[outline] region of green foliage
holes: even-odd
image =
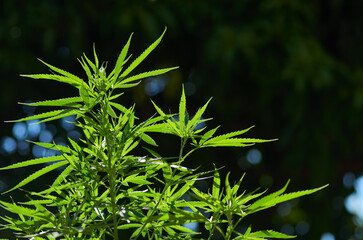
[[[144,121],[140,121],[135,115],[134,106],[126,107],[114,101],[123,94],[116,92],[122,89],[137,86],[140,79],[165,73],[176,68],[166,68],[129,76],[132,71],[152,52],[162,39],[165,32],[126,68],[125,64],[129,61],[128,53],[131,37],[123,48],[112,71],[107,75],[105,65],[100,63],[94,49],[94,63],[84,55],[79,60],[87,76],[85,81],[74,75],[44,62],[54,73],[48,74],[24,75],[31,78],[53,80],[69,84],[77,89],[79,96],[54,100],[50,100],[27,104],[34,106],[58,106],[60,110],[51,111],[20,119],[15,121],[39,119],[43,122],[50,121],[71,115],[77,115],[76,125],[84,132],[80,144],[70,139],[67,147],[51,143],[34,143],[44,147],[58,151],[59,156],[34,159],[15,164],[0,169],[5,170],[47,163],[48,165],[30,175],[7,192],[16,190],[54,170],[63,167],[60,173],[49,187],[40,192],[28,192],[29,201],[21,203],[0,201],[0,205],[8,211],[18,215],[19,219],[7,216],[1,218],[8,223],[2,227],[11,229],[20,237],[35,239],[104,239],[108,237],[118,240],[122,231],[129,230],[131,239],[191,239],[193,233],[197,238],[200,233],[187,228],[184,224],[195,222],[204,225],[210,240],[217,231],[226,239],[241,239],[294,238],[284,234],[269,230],[252,232],[250,226],[244,234],[235,230],[246,216],[273,206],[279,203],[316,192],[324,187],[294,193],[284,194],[288,184],[278,191],[260,199],[264,192],[256,193],[240,192],[243,177],[233,186],[229,181],[229,173],[224,180],[224,187],[217,168],[208,172],[199,172],[181,165],[193,152],[201,148],[230,146],[243,147],[274,140],[267,140],[239,137],[252,128],[215,136],[218,127],[207,131],[198,127],[201,123],[211,120],[202,118],[209,101],[198,110],[191,119],[188,114],[185,93],[183,89],[177,114],[167,114],[153,102],[157,114]],[[156,133],[176,135],[180,140],[180,151],[176,157],[164,157],[155,150],[147,148],[157,146],[157,142],[152,136]],[[212,193],[204,193],[194,185],[199,179],[213,176]],[[152,156],[139,156],[137,150],[143,147]],[[188,201],[183,197],[190,194],[194,200]]]

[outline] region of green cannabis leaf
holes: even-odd
[[[40,168],[8,190],[4,194],[20,189],[26,193],[29,200],[21,203],[0,201],[0,206],[16,216],[10,215],[1,217],[6,223],[1,227],[13,229],[15,237],[33,239],[117,239],[123,238],[136,239],[197,239],[204,234],[209,240],[218,232],[225,239],[267,239],[274,238],[285,239],[294,237],[270,230],[252,231],[250,226],[244,234],[235,230],[247,216],[289,200],[314,193],[325,187],[291,193],[285,193],[288,183],[280,190],[263,197],[265,192],[249,193],[240,190],[244,175],[234,184],[230,183],[229,173],[222,180],[218,168],[205,172],[199,172],[184,165],[189,156],[198,149],[210,147],[244,147],[259,143],[274,141],[254,138],[241,138],[253,127],[215,136],[219,127],[208,129],[200,126],[211,119],[204,116],[211,98],[191,116],[187,109],[187,101],[183,86],[177,114],[167,113],[152,101],[156,114],[145,120],[138,119],[135,112],[135,105],[125,106],[119,102],[124,90],[136,86],[145,78],[166,74],[177,67],[164,68],[131,75],[135,70],[160,43],[165,33],[166,28],[161,36],[134,60],[129,64],[131,56],[128,52],[131,42],[132,34],[122,49],[112,70],[108,72],[106,64],[99,61],[95,48],[93,46],[93,62],[84,54],[78,59],[87,77],[83,79],[40,60],[44,64],[51,70],[52,74],[41,74],[21,75],[29,78],[52,80],[71,85],[76,88],[78,95],[68,98],[62,98],[22,104],[40,107],[57,107],[57,109],[12,121],[17,122],[33,120],[48,122],[72,115],[76,116],[75,126],[82,130],[84,136],[77,142],[68,138],[68,145],[64,146],[53,143],[32,142],[37,145],[57,152],[57,156],[32,159],[1,168],[0,171],[10,171],[17,168],[36,166]],[[157,151],[158,143],[156,133],[175,135],[180,141],[180,150],[175,155],[166,157]],[[38,192],[26,190],[27,185],[56,169],[59,170],[50,183]],[[194,185],[198,180],[212,178],[212,189],[204,193]],[[198,232],[187,227],[189,223],[196,223],[204,226],[205,230]],[[135,153],[145,150],[145,155],[139,156]],[[193,196],[190,200],[184,196]]]

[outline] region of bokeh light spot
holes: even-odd
[[[72,116],[68,116],[61,119],[61,124],[63,128],[67,131],[70,131],[74,129],[75,127],[74,122],[75,124],[75,117],[73,114]]]
[[[1,142],[1,147],[3,151],[2,152],[6,154],[10,154],[14,153],[17,147],[17,142],[11,137],[4,137]]]
[[[262,159],[262,155],[260,151],[256,149],[252,149],[248,151],[246,156],[249,163],[255,165],[256,165],[260,163]]]
[[[299,222],[296,226],[296,233],[299,235],[305,235],[309,232],[310,226],[307,222],[303,221]]]
[[[186,82],[184,85],[185,93],[188,97],[189,96],[193,95],[196,91],[196,87],[194,83],[192,82]]]
[[[35,156],[33,157],[39,158],[44,157],[46,149],[38,145],[34,145],[32,148],[32,154]]]
[[[30,115],[34,114],[36,108],[35,106],[25,105],[26,104],[22,105],[22,108],[24,112],[28,115]],[[28,100],[26,101],[24,102],[26,103],[30,103],[33,101]]]
[[[183,226],[193,231],[198,232],[199,230],[199,224],[196,222],[190,222],[192,223],[187,223],[183,224]],[[184,210],[191,212],[192,212],[194,211],[190,208],[184,208]],[[193,235],[192,233],[191,235]]]
[[[58,151],[51,149],[45,149],[43,152],[43,157],[51,157],[57,155]]]
[[[346,173],[343,177],[343,183],[346,188],[350,188],[353,187],[355,179],[355,177],[354,173],[350,172]]]
[[[205,127],[206,127],[206,123],[204,120],[203,122],[199,122],[195,128],[195,130],[199,130]],[[200,120],[201,121],[205,118],[201,117]]]
[[[322,235],[320,240],[335,240],[335,239],[334,235],[328,232],[326,233],[325,233]]]
[[[291,211],[292,207],[290,203],[288,202],[283,202],[285,203],[281,203],[278,207],[277,210],[280,216],[287,216]]]
[[[13,135],[16,139],[20,140],[24,140],[27,136],[27,127],[26,123],[22,122],[17,122],[19,123],[15,123],[12,130]]]
[[[58,50],[58,52],[60,56],[65,57],[69,56],[70,52],[70,49],[69,48],[65,46],[61,46]]]
[[[166,78],[162,76],[157,76],[159,77],[150,77],[145,80],[145,85],[144,89],[147,95],[152,96],[154,96],[158,94],[163,91],[167,83],[167,79]]]
[[[56,135],[57,131],[57,127],[52,124],[47,124],[46,127],[47,130],[51,132],[53,136]]]
[[[25,156],[25,155],[29,154],[30,150],[29,146],[29,142],[23,141],[19,141],[18,144],[18,152],[21,156]]]
[[[7,186],[7,184],[3,181],[0,180],[0,192],[4,192],[6,190]]]
[[[288,235],[293,235],[295,234],[295,230],[293,226],[289,224],[284,224],[281,228],[280,232]]]
[[[82,135],[81,134],[79,131],[74,130],[69,132],[67,133],[69,134],[67,134],[69,138],[76,142],[78,142]]]
[[[44,130],[40,132],[39,138],[40,142],[48,143],[52,142],[53,138],[53,134],[49,131],[48,130]]]
[[[37,120],[29,120],[31,121],[27,121],[27,123],[28,133],[31,138],[34,138],[38,136],[41,131],[44,127],[44,123],[39,123],[39,121]]]
[[[354,184],[355,192],[348,196],[345,200],[345,206],[348,211],[352,214],[357,216],[359,222],[363,222],[363,175],[356,179],[356,180]]]

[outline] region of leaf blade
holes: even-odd
[[[254,127],[255,126],[252,126],[248,128],[243,130],[236,131],[229,133],[217,136],[208,140],[207,142],[215,142],[226,139],[240,135],[245,133],[250,130],[250,129]]]
[[[42,118],[52,117],[60,114],[63,110],[54,110],[56,111],[51,111],[44,113],[38,114],[28,117],[23,118],[16,120],[12,120],[6,122],[17,122],[33,120],[44,119]]]
[[[62,156],[51,156],[53,157],[48,157],[33,159],[17,163],[1,168],[0,169],[1,170],[6,170],[18,168],[28,166],[36,165],[38,164],[51,162],[55,161],[64,160],[64,157]]]
[[[193,128],[193,129],[198,125],[199,121],[200,120],[208,105],[212,98],[210,98],[205,105],[201,108],[199,108],[197,112],[194,116],[188,123],[187,128],[187,132],[188,130]]]
[[[167,68],[155,70],[150,71],[138,74],[127,78],[123,80],[114,87],[117,88],[122,88],[123,85],[130,82],[142,79],[149,77],[151,77],[163,74],[175,69],[179,68],[177,67],[170,67],[172,68]]]
[[[182,132],[184,129],[185,125],[186,109],[186,99],[185,95],[184,86],[182,88],[182,93],[179,105],[179,128]]]
[[[287,239],[294,238],[297,236],[292,236],[288,235],[278,232],[271,230],[265,230],[261,231],[253,232],[247,235],[249,237],[253,237],[265,239],[266,238],[272,238]]]
[[[76,109],[66,109],[64,110],[58,115],[51,117],[49,117],[45,119],[40,121],[39,123],[41,123],[55,120],[69,116],[75,115],[80,113],[80,111]]]
[[[137,58],[133,61],[130,65],[121,75],[121,77],[125,77],[126,76],[133,70],[149,55],[157,46],[160,42],[166,31],[166,27],[165,29],[161,36],[153,43]]]
[[[8,190],[3,194],[10,192],[19,188],[27,184],[45,174],[53,170],[66,164],[68,164],[68,161],[64,160],[45,167],[37,171],[30,175],[15,186],[9,190]]]
[[[70,78],[64,76],[53,74],[23,74],[19,76],[26,77],[36,79],[54,80],[59,82],[66,83],[78,88],[80,85],[81,87],[81,83]]]
[[[117,81],[118,78],[125,60],[130,44],[133,34],[134,33],[132,33],[129,38],[127,42],[121,51],[120,55],[118,57],[114,70],[114,81]]]
[[[40,59],[37,59],[54,71],[67,77],[71,79],[80,84],[84,81],[78,77],[77,76],[70,73],[64,70],[60,69],[45,62]]]
[[[219,199],[221,184],[220,186],[221,182],[220,179],[220,175],[218,171],[215,166],[215,171],[214,176],[212,188],[212,195],[215,199]]]
[[[73,105],[82,101],[82,98],[80,97],[70,97],[68,98],[64,98],[53,100],[48,100],[36,102],[30,103],[19,103],[23,105],[34,106],[73,106]]]

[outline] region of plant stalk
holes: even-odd
[[[118,223],[117,216],[118,212],[116,196],[116,178],[117,176],[113,161],[113,148],[112,143],[113,139],[110,139],[109,133],[108,118],[107,107],[108,101],[107,103],[107,98],[104,98],[102,104],[103,102],[102,107],[101,122],[104,122],[105,129],[104,130],[104,136],[106,144],[107,153],[109,182],[110,192],[111,203],[112,215],[113,238],[114,240],[118,240]]]

